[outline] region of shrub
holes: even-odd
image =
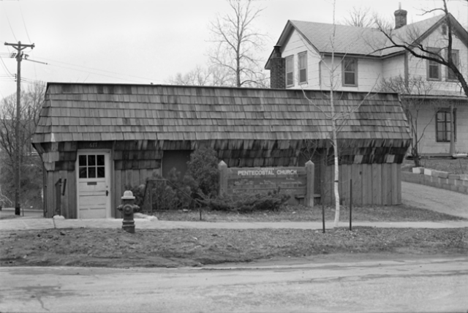
[[[151,193],[153,204],[153,210],[159,211],[166,210],[172,210],[189,208],[193,208],[201,197],[207,196],[211,198],[216,196],[218,188],[218,161],[215,150],[210,147],[201,147],[191,154],[190,160],[187,164],[187,173],[181,178],[181,173],[174,168],[170,171],[165,179],[157,174],[153,176],[161,181],[153,186],[152,190],[147,190],[146,196],[149,197],[149,193]]]
[[[173,204],[175,209],[179,209],[188,208],[193,206],[193,193],[198,187],[196,183],[192,178],[187,175],[181,178],[181,173],[174,168],[169,171],[168,176],[166,181],[167,185],[165,191],[171,193],[174,198]]]
[[[213,148],[202,146],[191,154],[189,163],[187,162],[188,169],[187,170],[187,177],[193,179],[196,184],[198,189],[194,192],[200,192],[205,195],[211,197],[216,196],[218,192],[219,178],[218,165],[219,161],[216,152]]]
[[[143,203],[144,198],[145,186],[144,184],[140,184],[142,185],[131,187],[133,186],[127,185],[125,185],[125,190],[129,190],[132,191],[133,195],[135,198],[135,204],[141,207]]]
[[[181,178],[181,174],[174,167],[168,174],[168,178],[164,178],[159,175],[154,174],[152,178],[157,180],[148,187],[144,185],[140,187],[135,187],[131,189],[133,191],[137,201],[136,204],[142,206],[144,201],[152,201],[152,211],[161,211],[182,209],[194,206],[193,191],[197,189],[197,184],[191,177],[187,176]],[[147,197],[144,200],[143,197]]]
[[[167,181],[160,176],[156,175],[153,177],[159,180],[151,185],[152,188],[146,191],[146,197],[148,197],[145,201],[152,201],[151,206],[152,204],[152,211],[162,211],[174,209],[177,205],[176,204],[177,200],[175,191],[169,185],[168,187]]]
[[[149,201],[150,195],[152,200],[152,211],[160,211],[193,208],[197,203],[205,206],[213,210],[238,212],[245,213],[257,211],[274,210],[279,210],[291,196],[279,193],[280,189],[264,194],[241,194],[217,196],[219,183],[218,159],[215,150],[210,147],[206,147],[202,146],[191,154],[187,172],[184,177],[174,168],[170,171],[165,179],[158,175],[153,175],[158,181],[152,185],[151,190],[147,189],[145,194],[145,185],[131,188],[136,198],[136,204],[141,206],[144,201]],[[148,198],[143,199],[144,196]]]
[[[285,194],[280,194],[278,189],[278,191],[269,192],[268,194],[249,194],[245,193],[243,194],[225,195],[210,199],[206,199],[203,201],[211,210],[227,211],[243,213],[248,213],[257,211],[278,210],[289,200],[290,196]]]
[[[21,192],[19,201],[22,208],[30,208],[31,206],[37,209],[42,209],[42,200],[41,193],[43,185],[42,160],[36,156],[34,157],[25,157],[21,166],[21,174],[20,178]],[[14,206],[15,192],[15,177],[13,167],[9,165],[6,158],[2,157],[0,152],[0,189],[1,193],[4,197],[4,206]],[[7,203],[6,199],[12,200]]]

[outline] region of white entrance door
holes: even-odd
[[[110,191],[109,184],[110,178],[109,153],[105,152],[78,152],[77,164],[78,194],[78,218],[84,219],[97,218],[110,218]]]

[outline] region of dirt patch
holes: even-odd
[[[342,227],[328,231],[324,234],[320,231],[308,230],[268,229],[246,230],[206,229],[162,230],[140,230],[131,235],[120,229],[53,229],[34,231],[1,232],[0,259],[0,266],[91,266],[114,267],[163,267],[196,266],[236,262],[249,262],[263,259],[289,257],[293,258],[340,253],[361,254],[365,253],[464,254],[468,253],[468,228],[456,229],[388,229],[364,227],[357,227],[352,232]]]

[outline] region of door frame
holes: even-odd
[[[105,172],[107,173],[106,177],[107,187],[109,191],[107,204],[106,211],[106,218],[112,218],[112,199],[113,194],[112,181],[112,175],[111,171],[114,167],[110,165],[113,161],[112,155],[112,151],[108,149],[78,149],[77,152],[75,164],[76,193],[76,201],[77,215],[77,219],[81,219],[80,213],[79,198],[80,200],[79,181],[79,156],[83,154],[105,154],[105,159],[107,159],[105,166]]]

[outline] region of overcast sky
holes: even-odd
[[[22,62],[22,76],[26,81],[23,86],[35,80],[50,82],[74,82],[145,83],[165,84],[179,72],[187,72],[197,65],[204,66],[207,62],[206,53],[210,46],[209,23],[219,15],[230,13],[228,3],[222,0],[46,0],[0,0],[0,98],[16,92],[16,84],[13,76],[16,72],[16,59],[9,57],[15,50],[2,44],[6,42],[35,43],[35,48],[25,50],[31,60]],[[269,36],[264,51],[260,54],[265,62],[288,19],[331,23],[333,18],[333,0],[255,0],[255,7],[264,8],[257,22],[257,28]],[[342,21],[354,7],[368,8],[393,22],[393,13],[401,2],[402,8],[408,10],[408,24],[428,17],[421,15],[421,9],[440,6],[441,0],[337,0],[336,11],[336,21]],[[466,1],[453,0],[448,3],[450,11],[464,26],[468,25],[468,7]],[[32,61],[47,62],[46,66]]]

